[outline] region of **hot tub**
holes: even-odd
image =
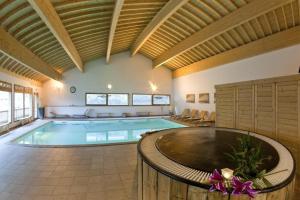
[[[273,199],[291,199],[294,187],[295,169],[295,162],[293,157],[289,150],[281,144],[270,138],[253,133],[237,130],[213,128],[179,128],[159,131],[154,134],[149,133],[141,139],[138,145],[138,200],[155,199],[167,200],[170,199],[187,199],[191,200],[208,199],[229,199],[220,192],[209,192],[209,178],[214,169],[234,168],[234,165],[228,159],[224,153],[230,151],[231,146],[237,146],[237,138],[246,134],[250,134],[253,142],[258,143],[262,146],[263,154],[272,158],[263,162],[260,168],[268,170],[265,177],[271,185],[267,185],[263,182],[259,182],[261,188],[259,193],[255,199],[262,199],[266,200]],[[247,195],[242,195],[238,198],[245,199],[249,199]]]

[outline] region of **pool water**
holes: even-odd
[[[12,142],[12,143],[34,145],[76,145],[99,144],[121,143],[138,141],[143,133],[151,131],[184,127],[183,125],[160,118],[156,118],[154,119],[132,119],[112,120],[90,121],[53,121],[46,124],[23,135]]]

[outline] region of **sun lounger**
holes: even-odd
[[[189,119],[188,121],[193,122],[194,121],[198,121],[208,119],[208,111],[207,111],[201,110],[203,111],[198,112],[197,116],[194,117]]]
[[[198,119],[199,119],[199,111],[197,109],[193,109],[190,114],[190,116],[181,118],[181,120],[186,121],[192,121]]]
[[[90,109],[86,109],[86,110],[83,115],[77,115],[79,114],[72,115],[72,118],[80,119],[83,118],[89,118],[89,115]]]
[[[136,116],[141,117],[146,117],[150,116],[150,112],[148,111],[139,111],[141,112],[136,112]]]
[[[175,119],[175,120],[185,117],[189,116],[190,112],[190,109],[186,108],[187,109],[184,109],[180,115],[173,115],[172,114],[171,119]]]
[[[69,118],[70,116],[66,114],[58,114],[52,111],[52,112],[49,113],[51,114],[53,118]]]
[[[192,123],[195,124],[197,126],[212,126],[215,121],[216,117],[216,113],[214,112],[212,112],[209,117],[209,118],[204,119],[200,120],[197,120]]]

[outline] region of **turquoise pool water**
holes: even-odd
[[[50,122],[21,136],[13,141],[13,143],[35,145],[76,145],[99,144],[120,143],[138,141],[141,137],[140,135],[146,132],[165,129],[185,127],[183,125],[160,118],[156,118],[154,119],[132,119],[112,120],[90,121],[56,121]]]

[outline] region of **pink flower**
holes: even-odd
[[[232,182],[233,191],[232,192],[233,195],[246,194],[250,197],[253,199],[258,192],[257,191],[253,189],[253,183],[252,181],[248,181],[244,182],[240,181],[237,177],[233,177]]]
[[[215,191],[219,191],[223,193],[224,195],[228,193],[224,184],[224,179],[221,174],[220,174],[218,170],[215,169],[211,176],[210,175],[209,180],[211,184],[211,186],[209,190],[211,192]]]

